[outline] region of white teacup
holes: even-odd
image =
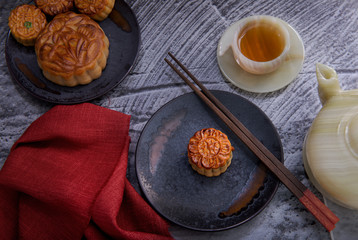
[[[290,37],[286,28],[279,19],[269,16],[261,15],[259,16],[254,16],[244,19],[235,31],[231,46],[232,51],[235,59],[241,68],[250,73],[257,74],[266,74],[275,71],[282,63],[285,59],[290,48]]]

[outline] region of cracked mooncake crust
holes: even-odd
[[[234,149],[231,144],[226,134],[223,133],[219,130],[212,128],[208,128],[197,131],[190,139],[188,146],[188,156],[189,162],[193,169],[200,174],[208,177],[217,176],[225,172],[231,163],[231,160],[233,156],[232,152]]]
[[[49,80],[59,85],[72,87],[81,84],[87,84],[100,77],[106,65],[109,52],[109,41],[104,32],[98,24],[87,16],[82,14],[77,14],[73,12],[67,12],[58,15],[51,21],[41,33],[38,38],[35,45],[35,50],[39,66],[43,71],[44,76]]]
[[[73,0],[35,0],[35,2],[36,6],[42,10],[45,14],[52,16],[69,11],[73,9]]]
[[[78,12],[80,12],[89,16],[93,19],[99,21],[101,21],[108,17],[108,16],[111,12],[114,6],[115,0],[74,0],[76,8],[80,11]]]
[[[25,5],[20,5],[11,11],[10,15],[8,19],[8,24],[12,35],[17,41],[25,46],[34,46],[36,39],[41,31],[44,29],[47,23],[45,15],[41,11],[41,10],[34,5],[30,5],[24,4]]]

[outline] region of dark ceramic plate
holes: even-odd
[[[99,23],[109,39],[110,44],[107,65],[100,78],[95,80],[87,85],[72,87],[65,87],[52,83],[43,76],[42,72],[37,63],[36,55],[33,47],[26,47],[20,44],[11,36],[10,31],[6,40],[5,53],[7,63],[9,71],[14,80],[29,93],[38,98],[46,101],[58,104],[73,104],[92,100],[103,95],[115,87],[124,79],[131,69],[136,59],[140,44],[140,30],[135,15],[127,4],[122,0],[117,0],[114,8],[117,12],[117,22],[122,20],[122,25],[131,27],[124,30],[112,20],[114,18],[108,18]],[[24,70],[24,65],[30,70]]]
[[[231,228],[244,223],[252,218],[265,208],[275,194],[279,183],[275,176],[268,172],[262,172],[258,175],[261,164],[258,159],[200,99],[193,92],[181,96],[171,101],[158,110],[149,121],[142,132],[136,148],[136,169],[139,182],[146,198],[157,212],[174,223],[190,229],[205,231],[216,231]],[[210,127],[218,129],[227,134],[235,150],[232,162],[226,172],[219,176],[210,178],[200,175],[192,170],[187,158],[187,145],[189,140],[197,130]],[[220,91],[211,91],[280,161],[283,161],[283,152],[280,138],[275,128],[269,119],[260,109],[250,102],[239,96],[231,93]],[[242,209],[235,208],[241,204],[243,204]],[[253,194],[252,189],[257,189]]]

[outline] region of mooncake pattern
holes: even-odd
[[[69,11],[73,9],[73,0],[35,0],[35,2],[36,6],[42,10],[45,14],[52,16]]]
[[[104,32],[98,24],[87,16],[82,14],[77,14],[70,11],[56,16],[46,27],[41,33],[38,38],[35,45],[35,50],[39,66],[43,71],[44,76],[48,79],[60,85],[72,87],[81,84],[88,84],[93,80],[100,77],[106,65],[109,52],[109,41]]]
[[[89,16],[93,19],[99,21],[101,21],[108,17],[108,16],[111,12],[114,6],[115,0],[75,0],[75,5],[76,7],[79,11],[80,12]]]
[[[36,6],[24,4],[25,5],[20,5],[11,11],[8,21],[8,24],[12,35],[17,41],[25,46],[33,46],[39,34],[45,27],[47,23],[45,15]]]
[[[190,138],[188,146],[188,154],[189,162],[194,170],[201,174],[209,177],[213,176],[217,176],[226,171],[227,167],[231,164],[232,154],[233,148],[228,138],[225,134],[220,131],[213,128],[207,128],[196,132],[193,137]]]

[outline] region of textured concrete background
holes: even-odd
[[[209,89],[222,90],[241,95],[256,104],[266,113],[278,130],[284,148],[285,164],[304,184],[317,193],[306,177],[301,159],[303,141],[309,127],[321,107],[318,96],[315,72],[315,65],[318,61],[336,69],[343,89],[357,88],[358,50],[358,1],[327,1],[321,0],[299,1],[293,0],[249,1],[221,0],[203,1],[159,1],[126,0],[136,14],[141,31],[142,42],[137,62],[133,70],[121,84],[104,96],[93,101],[92,103],[132,115],[130,133],[132,141],[130,147],[128,177],[138,191],[139,190],[134,167],[134,153],[139,135],[148,120],[159,108],[172,99],[191,91],[163,61],[168,51],[173,52]],[[295,28],[302,38],[305,46],[306,56],[302,70],[295,80],[288,86],[276,92],[259,94],[243,91],[226,81],[221,74],[216,61],[216,46],[224,30],[234,22],[244,17],[263,14],[281,18]],[[251,221],[239,227],[226,231],[214,233],[206,233],[191,231],[172,225],[171,230],[176,239],[329,239],[330,235],[324,229],[301,205],[282,184],[273,200],[265,210]],[[11,79],[6,64],[4,54],[5,39],[8,33],[7,19],[12,8],[27,1],[8,1],[0,0],[0,105],[0,167],[4,163],[12,145],[32,122],[54,105],[33,98]]]

